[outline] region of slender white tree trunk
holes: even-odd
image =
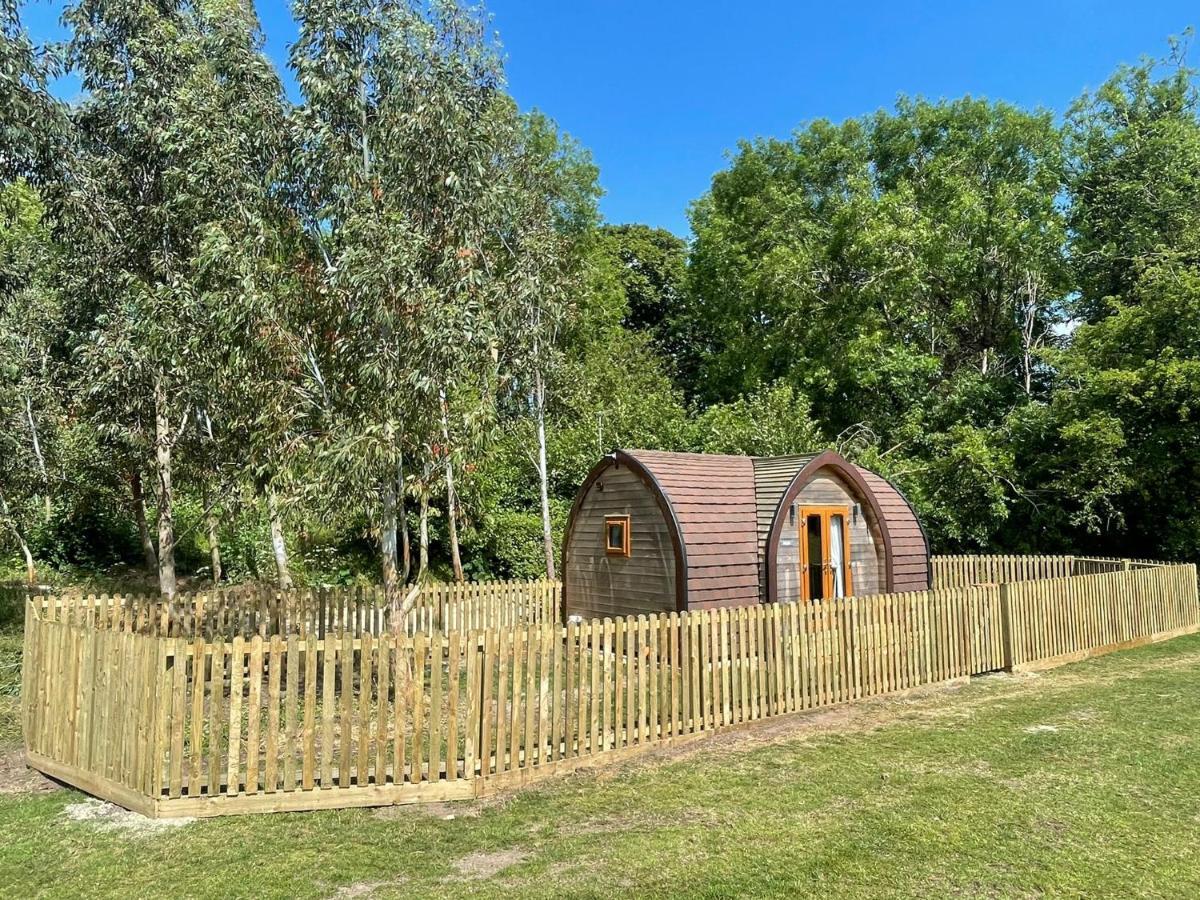
[[[25,560],[27,572],[27,584],[32,585],[37,583],[36,565],[30,548],[12,516],[11,511],[4,496],[0,493],[0,512],[7,521],[12,532],[16,538]]]
[[[219,540],[219,522],[215,509],[209,507],[206,513],[207,535],[210,546],[210,556],[211,576],[214,585],[220,584],[223,575]]]
[[[1038,301],[1040,294],[1038,279],[1027,271],[1026,276],[1026,300],[1022,327],[1023,373],[1024,389],[1027,396],[1032,396],[1032,363],[1035,344],[1035,331],[1037,323]]]
[[[177,589],[174,554],[175,539],[173,517],[172,469],[172,448],[173,438],[169,419],[166,389],[162,379],[158,377],[155,382],[155,456],[158,502],[158,576],[160,593],[168,597],[173,597]]]
[[[382,501],[382,510],[379,536],[383,584],[386,595],[390,598],[398,590],[399,582],[397,551],[397,501],[395,480],[388,476],[385,480]]]
[[[547,578],[552,580],[556,578],[555,567],[555,556],[552,533],[548,489],[548,471],[545,424],[545,392],[541,372],[535,372],[535,411],[538,441],[538,468],[545,562]]]
[[[28,545],[18,531],[17,536],[19,545],[25,560],[27,572],[27,584],[32,585],[37,584],[37,573],[34,558]]]
[[[27,395],[24,399],[27,422],[30,431],[32,448],[46,491],[43,497],[45,522],[49,522],[52,516],[52,508],[49,487],[49,479],[47,467],[40,443],[32,408],[31,398]]]
[[[157,572],[158,564],[154,541],[147,523],[145,501],[142,479],[140,470],[135,468],[130,476],[130,482],[133,510],[144,558],[144,562],[147,572],[152,574]]]
[[[447,506],[447,517],[454,581],[462,583],[465,579],[461,558],[457,525],[457,504],[454,481],[453,456],[450,451],[450,440],[448,410],[445,393],[443,390],[440,395],[443,439],[445,455],[445,475]]]
[[[454,580],[459,583],[466,581],[461,557],[457,525],[457,507],[452,470],[452,465],[448,459],[446,473],[447,507],[448,533],[450,544]]]
[[[273,489],[268,488],[267,495],[270,525],[272,550],[277,570],[277,579],[278,587],[282,590],[290,590],[294,586],[289,567],[282,523],[276,495]]]

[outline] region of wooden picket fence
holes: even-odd
[[[936,555],[931,557],[932,585],[933,589],[963,587],[984,584],[1000,584],[1105,573],[1160,566],[1166,564],[1158,561],[1062,555]]]
[[[37,769],[153,817],[378,805],[464,798],[773,717],[1000,670],[1030,667],[1195,631],[1199,624],[1195,566],[1168,566],[1054,580],[852,598],[814,605],[782,604],[578,623],[543,623],[407,634],[334,631],[210,638],[201,629],[185,637],[98,627],[86,603],[27,603],[22,708],[28,759]]]
[[[290,635],[325,637],[326,633],[379,634],[391,630],[391,607],[382,587],[319,587],[285,591],[257,586],[181,594],[169,600],[155,595],[97,594],[39,589],[31,594],[43,608],[52,605],[68,610],[71,615],[86,618],[93,627],[168,637],[202,635],[213,638]],[[430,583],[422,586],[401,630],[407,633],[477,629],[559,622],[561,610],[561,582],[548,580],[451,583]],[[13,592],[23,599],[30,591],[22,589]]]
[[[1002,586],[1002,602],[1006,608],[1005,619],[1010,624],[1006,668],[1014,671],[1049,668],[1093,656],[1193,632],[1197,629],[1197,596],[1196,567],[1192,565],[1159,566],[1135,568],[1116,574],[1016,582]]]

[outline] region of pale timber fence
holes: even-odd
[[[1168,566],[1041,581],[852,598],[814,605],[782,604],[558,625],[553,622],[427,633],[316,632],[210,638],[201,631],[182,637],[100,627],[88,603],[34,598],[27,603],[22,710],[28,760],[44,772],[150,816],[199,815],[375,805],[477,797],[502,787],[684,741],[767,718],[1007,669],[1032,668],[1198,630],[1195,566]]]
[[[931,557],[932,585],[933,589],[972,586],[982,584],[999,584],[1123,571],[1165,565],[1155,561],[1097,557],[1034,555],[938,555]]]
[[[281,590],[255,586],[180,594],[169,600],[155,595],[104,594],[19,588],[8,589],[9,601],[31,595],[44,606],[61,606],[74,616],[84,616],[94,628],[170,637],[202,635],[207,639],[298,634],[323,638],[327,633],[380,634],[391,629],[391,608],[382,586],[329,587]],[[559,622],[562,584],[556,580],[428,583],[421,587],[401,630],[407,633],[477,629]]]

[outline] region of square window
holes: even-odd
[[[606,516],[605,521],[606,551],[608,555],[628,557],[631,555],[630,528],[630,516]]]

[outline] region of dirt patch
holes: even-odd
[[[478,880],[490,878],[510,867],[529,859],[529,854],[519,849],[512,848],[498,851],[478,851],[454,861],[453,866],[461,879]]]
[[[1049,724],[1035,724],[1027,727],[1023,729],[1026,734],[1057,733],[1060,729],[1058,726]]]
[[[29,793],[45,793],[63,789],[62,785],[46,777],[39,772],[28,767],[22,750],[16,749],[0,755],[0,794]]]
[[[402,887],[408,879],[399,878],[394,880],[369,882],[358,882],[340,888],[331,896],[330,900],[352,900],[352,898],[367,898],[371,897],[381,890]]]
[[[69,821],[86,824],[100,831],[122,833],[134,836],[152,835],[182,827],[194,822],[195,818],[168,818],[154,819],[129,811],[110,803],[95,799],[91,799],[65,807],[64,814]]]

